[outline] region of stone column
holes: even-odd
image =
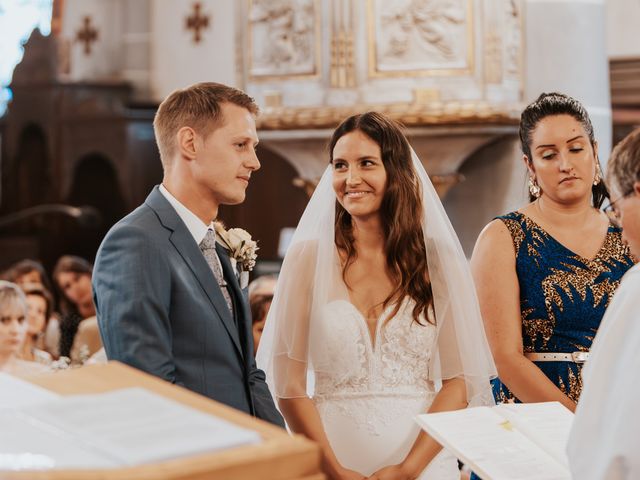
[[[611,151],[612,133],[612,125],[608,63],[606,51],[605,18],[605,0],[526,0],[525,21],[526,42],[525,99],[527,103],[532,101],[542,92],[556,91],[568,94],[581,101],[589,112],[599,144],[600,160],[604,167]]]

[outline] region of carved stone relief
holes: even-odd
[[[249,73],[252,77],[290,75],[313,75],[318,73],[318,59],[316,53],[316,45],[319,45],[319,12],[315,0],[250,0],[249,9]]]
[[[497,29],[490,29],[485,35],[485,42],[484,46],[485,54],[484,64],[485,82],[488,84],[500,84],[503,80],[503,45],[502,38],[497,31]]]
[[[507,73],[514,76],[518,76],[521,70],[522,34],[522,0],[509,0],[507,8],[505,26],[505,32],[504,36],[506,45],[505,48],[505,69]]]
[[[487,84],[501,84],[506,80],[519,80],[521,70],[522,56],[522,0],[510,0],[506,2],[487,2],[485,14],[486,19],[484,41],[484,77]]]
[[[375,49],[373,74],[414,71],[426,73],[433,70],[469,70],[471,66],[471,39],[473,35],[471,12],[469,0],[369,0],[371,39]]]
[[[522,89],[522,0],[272,0],[245,0],[238,19],[243,35],[242,55],[244,87],[264,108],[259,120],[261,129],[328,128],[350,114],[372,108],[389,113],[408,125],[419,125],[481,121],[516,122],[521,109]],[[286,39],[290,49],[279,49],[271,37]],[[294,42],[296,30],[308,34],[303,43]],[[297,14],[307,19],[299,30],[295,29]]]

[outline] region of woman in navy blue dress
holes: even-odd
[[[494,220],[480,234],[472,258],[472,266],[486,331],[500,377],[492,382],[496,402],[527,402],[558,401],[574,412],[582,389],[581,370],[603,315],[623,275],[634,263],[618,229],[599,208],[608,194],[602,179],[592,124],[584,107],[573,98],[560,94],[543,94],[522,113],[520,128],[523,158],[529,173],[530,204]]]

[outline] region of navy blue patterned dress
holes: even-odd
[[[513,212],[498,218],[507,226],[513,240],[516,254],[516,269],[520,290],[520,303],[524,352],[557,352],[568,353],[589,351],[602,318],[624,273],[634,265],[628,247],[623,243],[620,229],[610,225],[604,242],[594,259],[590,260],[577,255],[556,240],[530,218],[518,212]],[[576,403],[582,390],[581,370],[583,363],[559,361],[555,362],[536,362],[536,366],[563,392]],[[492,383],[495,398],[498,403],[517,400],[505,385],[496,378]]]
[[[516,254],[516,270],[520,291],[520,303],[524,352],[548,352],[559,353],[588,352],[605,311],[624,273],[634,265],[628,247],[623,243],[620,229],[610,224],[604,243],[592,261],[576,254],[560,243],[526,215],[518,212],[512,212],[498,218],[506,225],[512,237]],[[581,363],[559,361],[555,362],[535,362],[537,367],[563,392],[576,403],[582,390]],[[492,381],[493,393],[497,403],[519,401],[497,377]],[[476,474],[471,475],[472,480],[481,480]]]

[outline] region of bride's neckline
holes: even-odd
[[[396,303],[392,303],[386,306],[376,319],[375,326],[375,331],[372,333],[368,323],[366,317],[356,306],[350,299],[338,299],[329,303],[343,303],[348,305],[356,313],[359,320],[366,333],[367,343],[371,352],[375,352],[379,344],[379,337],[384,322],[380,321],[384,318],[395,308]],[[399,307],[398,314],[404,310],[407,299],[405,299]]]

